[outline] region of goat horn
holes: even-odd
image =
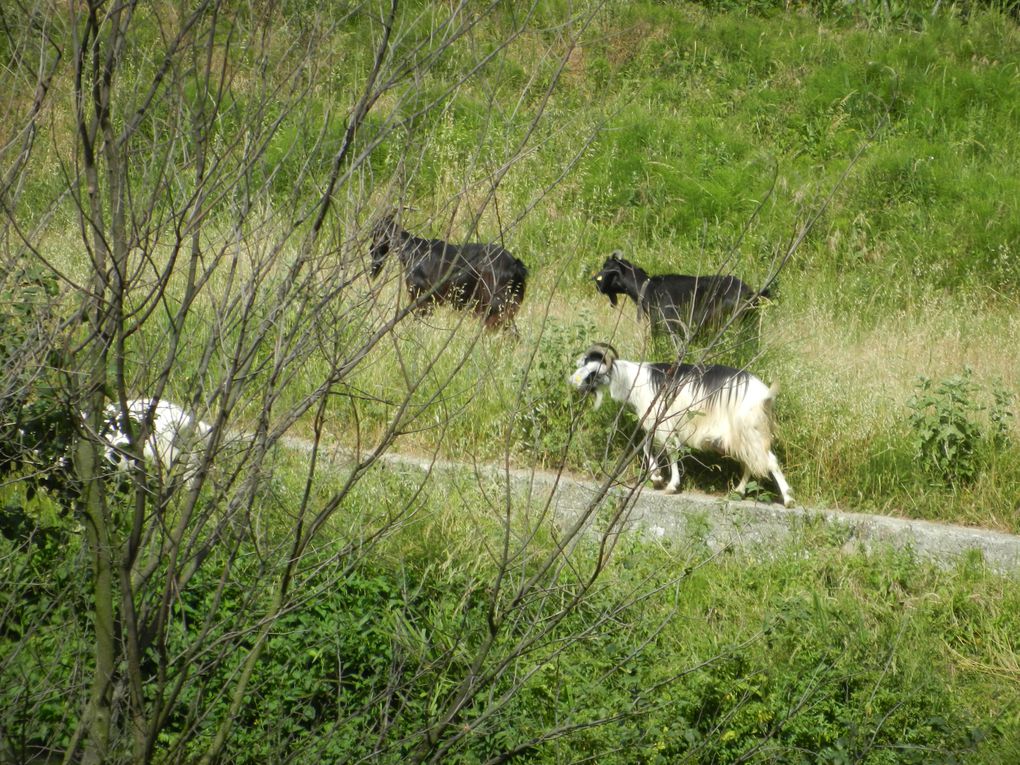
[[[613,346],[607,343],[598,342],[592,345],[586,353],[586,357],[598,356],[602,358],[603,362],[608,369],[618,358],[617,352]]]

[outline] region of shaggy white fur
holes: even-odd
[[[168,401],[156,401],[146,398],[128,400],[127,405],[128,416],[135,422],[136,432],[152,409],[152,429],[142,444],[142,454],[146,462],[151,465],[164,477],[176,466],[186,466],[184,477],[189,478],[194,471],[194,463],[198,458],[206,438],[211,430],[211,426],[188,413],[178,405]],[[119,470],[127,471],[131,465],[126,450],[130,444],[127,434],[121,429],[119,405],[111,403],[104,410],[109,425],[100,436],[106,444],[106,459]]]
[[[653,442],[667,451],[683,447],[714,452],[736,459],[744,468],[737,492],[744,494],[750,478],[772,475],[780,491],[785,506],[792,507],[795,501],[772,448],[771,408],[778,391],[748,372],[716,365],[701,367],[683,364],[667,365],[619,360],[614,349],[606,344],[595,344],[579,361],[570,383],[583,393],[595,393],[597,406],[601,404],[603,391],[607,388],[613,400],[629,405],[637,414],[641,426],[648,435],[644,445],[645,458],[652,469],[653,484],[660,489],[664,481],[652,453]],[[670,478],[667,491],[679,491],[680,475],[676,459],[670,459]]]

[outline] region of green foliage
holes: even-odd
[[[876,27],[900,26],[916,29],[922,28],[934,19],[958,16],[966,18],[974,8],[983,7],[1016,16],[1020,14],[1020,2],[1016,0],[974,0],[962,3],[949,2],[943,3],[926,0],[859,0],[853,3],[842,0],[798,0],[792,3],[788,0],[698,0],[699,4],[716,11],[737,12],[762,15],[777,15],[795,8],[808,11],[819,18],[844,22],[863,22]]]
[[[529,365],[518,373],[519,377],[517,384],[524,390],[523,403],[519,413],[519,440],[539,458],[557,457],[564,453],[572,430],[578,403],[572,395],[567,380],[573,371],[576,358],[590,344],[594,329],[593,323],[582,319],[578,322],[567,324],[557,323],[544,327]]]
[[[992,428],[991,441],[993,446],[998,449],[1004,449],[1009,445],[1012,422],[1015,416],[1013,408],[1016,397],[1015,394],[1001,387],[997,386],[992,389],[992,396],[993,400],[989,410],[989,417]]]
[[[88,590],[89,578],[84,570],[80,536],[67,519],[40,520],[37,501],[30,510],[23,494],[9,488],[0,488],[0,658],[0,730],[4,730],[0,759],[27,763],[52,747],[65,746],[71,733],[67,725],[68,710],[77,708],[81,700],[78,694],[90,651]]]
[[[580,397],[569,383],[577,358],[599,337],[594,322],[587,312],[578,312],[570,323],[550,322],[543,328],[530,363],[524,370],[517,370],[515,385],[519,385],[523,391],[517,418],[517,440],[523,450],[539,463],[557,465],[565,459],[570,463],[595,468],[619,448],[626,448],[629,434],[636,428],[621,421],[619,407],[607,399],[599,409],[593,409],[588,398]]]
[[[993,403],[989,414],[991,433],[979,415],[987,409],[980,399],[984,393],[983,387],[973,380],[971,368],[965,368],[963,373],[942,380],[935,384],[930,378],[920,377],[915,394],[907,404],[911,411],[908,420],[912,433],[914,453],[922,469],[935,480],[953,486],[971,484],[981,472],[988,449],[1005,448],[1009,438],[1009,423],[1013,415],[1011,408],[1013,395],[997,387],[993,392]]]
[[[794,549],[772,549],[762,560],[710,555],[696,539],[649,543],[625,535],[600,582],[568,613],[562,608],[580,589],[599,549],[581,544],[564,572],[543,574],[531,596],[515,603],[514,590],[494,591],[492,561],[474,552],[479,538],[498,531],[476,514],[484,502],[470,480],[447,495],[436,494],[418,509],[416,522],[395,533],[367,559],[338,557],[332,541],[305,557],[294,576],[286,614],[274,624],[224,756],[230,763],[343,761],[361,756],[383,764],[403,762],[472,669],[474,652],[490,638],[487,612],[494,598],[513,615],[492,642],[482,672],[494,667],[541,624],[550,630],[484,693],[469,699],[442,740],[458,735],[445,762],[478,762],[523,747],[529,762],[548,763],[592,757],[613,765],[634,762],[937,762],[1006,748],[1020,721],[1010,704],[1008,658],[996,650],[1020,629],[1018,590],[972,561],[948,572],[921,565],[905,553],[848,554],[840,536],[805,533]],[[0,539],[1,614],[0,721],[22,760],[46,744],[63,746],[69,734],[66,717],[88,662],[88,563],[76,536],[35,534]],[[172,600],[168,640],[160,649],[172,678],[189,673],[156,750],[187,760],[198,756],[207,743],[268,603],[267,578],[290,549],[267,544],[276,533],[268,528],[258,555],[247,545],[233,566],[219,550]],[[390,472],[371,477],[336,528],[364,525],[382,496],[415,496],[415,484]],[[451,513],[449,495],[464,504]],[[531,555],[547,544],[536,537]],[[192,655],[200,644],[215,648]]]
[[[276,761],[292,749],[296,740],[305,739],[306,754],[296,762],[319,762],[323,759],[342,760],[371,753],[372,700],[385,692],[395,658],[398,615],[406,603],[395,579],[360,570],[338,583],[314,576],[303,580],[299,589],[307,599],[277,622],[262,658],[228,750],[232,763]],[[181,620],[192,629],[176,633],[172,647],[184,650],[198,637],[216,583],[202,580],[191,587],[186,599],[191,617]],[[232,586],[222,602],[216,632],[229,641],[232,627],[252,617],[244,588],[254,571],[249,572]],[[229,683],[235,662],[220,665],[215,675],[198,678],[182,700],[182,709],[222,683]],[[182,716],[164,730],[164,745],[182,744],[197,756],[206,741],[204,734],[190,742],[186,716]],[[240,653],[251,645],[248,640],[235,646]],[[223,704],[212,706],[222,712]]]
[[[922,466],[929,474],[950,484],[973,481],[978,471],[977,454],[983,431],[972,417],[982,409],[973,399],[975,387],[970,378],[970,371],[966,369],[963,375],[945,379],[934,388],[931,379],[922,377],[918,384],[918,394],[907,403],[911,410],[909,421],[914,434],[915,452]]]
[[[977,722],[938,674],[930,672],[941,642],[925,635],[927,620],[948,612],[957,596],[977,584],[980,572],[943,579],[903,556],[841,560],[826,553],[806,564],[784,559],[748,568],[738,561],[709,565],[683,579],[669,628],[660,631],[663,603],[654,601],[620,611],[613,625],[594,633],[553,660],[517,666],[520,674],[536,669],[507,710],[496,716],[454,761],[473,761],[495,755],[566,718],[579,729],[565,740],[529,748],[529,761],[550,763],[568,752],[596,754],[604,762],[734,762],[806,754],[803,761],[881,763],[949,761],[998,736],[993,726]],[[659,569],[659,577],[668,577],[665,560],[645,545],[626,546],[603,587],[556,634],[582,629],[603,609],[619,607],[616,595]],[[441,616],[452,604],[435,603],[413,618],[421,636],[449,634]],[[930,594],[933,583],[939,593],[928,612],[905,608],[903,602],[921,593]],[[659,688],[650,707],[642,690]],[[586,729],[586,723],[616,717],[616,721]],[[961,613],[963,621],[978,619],[978,610]],[[420,696],[424,713],[434,694]],[[413,703],[402,711],[413,715]]]
[[[59,371],[63,366],[63,358],[56,334],[60,316],[58,277],[46,266],[34,264],[27,259],[20,259],[0,279],[0,369],[4,370],[0,400],[0,479],[9,480],[16,475],[25,491],[25,500],[30,502],[39,488],[50,489],[58,499],[66,503],[73,494],[65,459],[74,434],[68,409],[61,393]]]
[[[71,733],[66,724],[67,711],[81,703],[77,693],[89,653],[87,575],[83,575],[80,528],[69,510],[76,491],[67,455],[74,434],[59,375],[64,363],[58,332],[62,308],[58,278],[51,269],[21,256],[0,273],[0,439],[0,705],[0,760],[27,762],[51,748],[65,745]]]

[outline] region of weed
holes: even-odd
[[[999,449],[1004,449],[1008,447],[1010,442],[1010,429],[1014,414],[1012,409],[1015,398],[1014,394],[997,384],[992,390],[993,402],[989,411],[989,418],[993,426],[992,441],[995,447]]]
[[[541,458],[562,454],[572,430],[575,416],[576,401],[567,383],[567,378],[573,370],[575,358],[589,345],[596,334],[595,326],[587,314],[581,314],[576,321],[567,324],[551,323],[545,326],[539,339],[530,366],[518,373],[519,384],[523,391],[522,402],[519,413],[519,439],[534,456]]]
[[[972,370],[966,366],[963,372],[935,383],[929,378],[922,376],[917,384],[916,393],[908,402],[913,449],[919,464],[930,477],[949,486],[961,486],[973,483],[981,472],[985,447],[1001,448],[1007,445],[1009,422],[1013,415],[1011,409],[1012,395],[999,388],[993,390],[993,403],[990,409],[978,400],[985,394],[984,387],[974,381]],[[983,422],[980,415],[987,410],[990,426]]]

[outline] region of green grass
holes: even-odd
[[[406,356],[414,372],[459,333],[417,395],[424,408],[396,448],[496,459],[509,447],[521,463],[550,464],[566,451],[568,467],[586,471],[603,459],[609,415],[581,416],[569,448],[571,425],[584,408],[572,405],[564,382],[576,357],[592,340],[612,340],[626,359],[655,354],[630,305],[613,310],[590,286],[590,275],[614,248],[654,271],[710,272],[723,267],[752,284],[762,284],[803,223],[828,200],[827,208],[779,275],[752,370],[782,386],[778,428],[789,477],[801,501],[1018,530],[1016,477],[1020,471],[1020,432],[1016,420],[970,486],[941,486],[914,470],[907,406],[920,375],[942,380],[970,368],[981,391],[1020,391],[1016,288],[1020,287],[1020,115],[1011,96],[1020,88],[1020,35],[1014,19],[977,7],[965,21],[951,13],[903,24],[807,13],[716,13],[701,6],[634,3],[598,14],[592,31],[571,55],[536,136],[535,151],[510,169],[496,193],[498,204],[480,209],[490,190],[480,181],[500,154],[521,138],[556,60],[532,54],[529,44],[541,41],[550,54],[565,52],[555,38],[535,31],[509,47],[502,59],[456,90],[444,105],[385,140],[371,159],[376,183],[397,171],[396,157],[409,148],[406,226],[423,234],[461,239],[479,212],[478,237],[498,237],[531,268],[527,301],[518,320],[522,340],[474,336],[474,326],[443,310],[424,323],[411,318],[348,379],[355,390],[381,401],[359,403],[357,423],[365,440],[378,435],[408,383],[397,359]],[[331,67],[332,90],[322,90],[272,141],[267,159],[282,201],[307,170],[301,146],[353,87],[352,75]],[[440,69],[424,74],[416,90],[385,95],[359,141],[365,141],[393,108],[405,114],[448,88],[450,76],[471,57],[458,47]],[[42,239],[42,250],[73,274],[83,271],[66,218],[58,215]],[[338,440],[349,439],[356,419],[349,403],[337,403],[329,428]],[[138,342],[137,359],[160,344],[164,327],[152,324]],[[346,226],[372,215],[359,201],[338,207]],[[318,371],[312,359],[287,394],[296,400]],[[542,192],[577,151],[581,160],[557,187]],[[49,194],[53,175],[40,172],[30,194]],[[515,227],[499,230],[541,194],[545,196]],[[498,14],[476,34],[482,42],[502,28]],[[512,111],[491,109],[514,91],[522,106]],[[186,361],[175,386],[188,391],[193,384]],[[515,409],[521,400],[533,405],[523,423]],[[400,290],[393,284],[382,291],[391,301]],[[384,205],[382,183],[370,196]]]
[[[942,569],[893,551],[854,552],[838,530],[805,525],[793,547],[774,546],[755,555],[710,552],[698,536],[656,543],[625,534],[605,571],[581,606],[513,664],[514,670],[493,686],[496,693],[518,686],[509,704],[480,718],[489,697],[485,693],[465,707],[458,727],[475,728],[450,753],[450,762],[477,762],[568,720],[578,729],[528,750],[528,762],[557,762],[590,754],[605,762],[853,762],[870,763],[936,762],[1007,763],[1016,758],[1020,731],[1015,645],[1020,609],[1016,581],[989,572],[976,557]],[[555,543],[540,501],[515,496],[510,551],[515,557],[501,594],[494,589],[497,555],[502,548],[502,490],[467,473],[421,483],[420,473],[391,467],[372,471],[295,574],[295,604],[273,630],[226,757],[233,762],[262,762],[303,751],[297,761],[372,752],[379,763],[401,760],[400,734],[411,734],[449,700],[475,649],[488,638],[487,608],[491,597],[509,604],[518,585]],[[248,643],[243,626],[258,621],[265,596],[263,576],[290,554],[280,521],[301,495],[303,456],[282,454],[272,492],[249,515],[260,555],[235,566],[220,596],[212,637],[243,652]],[[86,646],[88,626],[64,608],[50,609],[48,590],[35,591],[22,618],[37,618],[18,661],[5,670],[35,677],[67,664]],[[540,586],[513,607],[527,618],[505,622],[482,670],[497,666],[534,627],[554,618],[596,561],[595,540],[572,551],[570,565],[540,579]],[[217,554],[174,603],[170,654],[199,639],[207,602],[220,587]],[[59,730],[60,691],[29,719],[16,718],[25,684],[5,682],[7,729],[32,737]],[[56,580],[84,599],[80,538],[69,538],[60,548],[25,547],[36,567],[59,555]],[[337,551],[386,522],[386,510],[406,504],[413,510],[378,543],[340,558]],[[181,704],[230,681],[234,663],[228,661],[191,682]],[[324,501],[340,474],[322,474],[312,506]],[[389,682],[400,682],[399,705],[376,695]],[[183,732],[173,717],[160,741],[170,747]],[[393,726],[380,743],[376,726],[380,714]],[[207,732],[201,720],[191,746],[200,748]]]
[[[762,3],[607,3],[569,57],[562,24],[576,3],[541,3],[530,29],[477,75],[451,90],[452,81],[512,27],[515,9],[504,4],[434,68],[382,96],[354,142],[363,149],[392,115],[406,119],[338,194],[305,295],[315,299],[336,274],[368,257],[352,236],[400,191],[411,206],[403,222],[416,233],[462,239],[478,215],[477,237],[499,239],[530,266],[528,295],[517,321],[520,336],[481,335],[474,321],[444,309],[404,321],[331,391],[324,423],[325,444],[366,448],[379,440],[402,400],[412,398],[395,450],[604,476],[626,447],[635,420],[608,402],[596,412],[566,385],[576,357],[593,341],[611,341],[626,359],[663,357],[629,302],[613,309],[589,277],[614,248],[653,271],[731,271],[755,286],[764,282],[807,219],[818,220],[777,278],[750,370],[782,387],[776,410],[780,460],[800,502],[1020,532],[1020,418],[998,417],[1020,389],[1020,66],[1020,28],[993,3],[947,4],[933,17],[930,3]],[[808,526],[795,542],[761,555],[712,554],[698,535],[662,543],[623,536],[595,590],[510,674],[518,684],[507,705],[459,744],[449,762],[478,762],[565,720],[583,727],[525,752],[528,762],[902,762],[1012,763],[1020,759],[1017,581],[992,574],[975,558],[942,569],[889,550],[854,552],[841,532]],[[509,606],[492,585],[505,522],[520,553],[512,579],[522,581],[557,544],[541,503],[514,497],[507,517],[500,487],[469,476],[429,481],[378,466],[331,518],[294,577],[296,606],[274,629],[225,759],[235,762],[300,761],[294,741],[308,742],[307,762],[371,756],[381,719],[392,713],[391,743],[421,727],[470,671],[469,650],[488,639],[487,605]],[[0,539],[12,620],[0,632],[19,657],[4,664],[5,732],[14,726],[45,743],[66,735],[90,667],[88,564],[80,527],[51,502],[5,484],[0,499],[67,533],[16,549],[16,529]],[[318,189],[344,134],[344,119],[372,56],[373,23],[361,14],[335,26],[307,97],[275,134],[253,179],[271,181],[236,242],[231,237],[235,199],[220,198],[201,242],[206,259],[223,248],[245,272]],[[223,589],[212,641],[227,657],[244,654],[288,551],[308,455],[284,449],[250,511],[254,531]],[[18,202],[19,232],[74,283],[90,274],[74,211],[65,203],[46,216],[66,181],[58,163],[73,158],[69,73],[56,79]],[[235,46],[228,108],[212,126],[225,159],[237,158],[230,136],[284,114],[300,87],[284,87],[271,115],[250,112],[260,92],[280,83],[310,33],[304,4],[257,47]],[[167,396],[179,400],[213,389],[239,327],[213,320],[229,289],[222,269],[199,300]],[[390,263],[380,283],[358,278],[344,293],[352,312],[326,318],[307,333],[328,350],[351,348],[403,298],[396,267]],[[494,641],[494,658],[507,654],[524,631],[554,618],[595,562],[595,550],[582,543],[568,567],[547,579]],[[129,394],[145,393],[181,289],[175,274],[163,305],[126,341]],[[174,602],[169,656],[187,644],[219,587],[217,547],[207,567]],[[236,668],[229,659],[183,695],[209,718],[170,721],[162,745],[193,733],[200,748],[222,707],[206,706]],[[125,91],[156,66],[157,14],[143,9],[139,35],[125,51]],[[289,368],[274,411],[300,401],[329,372],[325,356],[310,352]],[[446,5],[408,4],[397,46],[431,45]],[[259,369],[250,380],[230,427],[252,426],[268,374]],[[964,402],[917,403],[921,377],[943,391],[968,369]],[[181,141],[166,170],[177,194],[191,190],[192,159]],[[722,494],[736,479],[734,467],[690,470],[692,484]],[[491,173],[512,156],[541,104],[546,116],[491,198]],[[284,311],[255,357],[269,360],[302,308],[297,302]],[[313,511],[327,503],[344,476],[325,470],[309,488]],[[940,437],[967,457],[968,470],[948,470],[932,449]],[[158,100],[141,136],[157,139],[176,111]],[[272,311],[282,269],[259,284],[256,318]],[[163,170],[155,163],[136,169],[138,199],[156,190]],[[395,676],[403,683],[399,700],[383,710],[375,693]],[[402,506],[411,510],[377,543],[365,540]],[[4,324],[8,335],[29,332],[31,309]],[[202,352],[219,330],[209,373],[197,374]],[[57,689],[53,698],[16,698],[35,686]],[[29,109],[32,89],[11,87],[19,109]],[[543,101],[561,56],[567,56],[554,95]],[[393,743],[378,761],[401,760],[408,753]],[[969,419],[954,431],[938,418],[962,413]],[[730,361],[740,352],[711,350],[704,359]],[[621,718],[588,729],[582,724],[618,712]],[[184,81],[185,103],[200,96]],[[441,95],[437,109],[413,112]],[[63,289],[68,311],[79,295]]]
[[[712,553],[698,535],[659,542],[624,534],[606,570],[580,606],[511,666],[495,692],[519,685],[507,705],[480,718],[489,697],[486,693],[464,707],[458,728],[473,729],[450,753],[450,762],[476,762],[569,720],[578,729],[528,750],[528,762],[558,762],[591,754],[606,762],[932,762],[1009,763],[1020,753],[1020,713],[1015,645],[1020,609],[1015,579],[997,577],[973,557],[943,569],[890,550],[853,551],[839,530],[805,524],[797,541],[748,554]],[[418,471],[378,468],[362,483],[293,576],[294,607],[277,623],[255,675],[226,757],[233,762],[262,762],[294,755],[301,762],[374,751],[374,761],[395,762],[405,755],[399,736],[417,731],[449,699],[478,646],[488,638],[487,608],[492,597],[506,606],[540,559],[555,548],[552,522],[542,511],[541,497],[512,496],[511,568],[498,593],[493,584],[502,539],[503,490],[470,474],[436,476],[423,486]],[[216,550],[207,569],[173,600],[170,654],[198,640],[212,594],[220,604],[210,637],[240,656],[248,644],[243,625],[257,623],[268,595],[262,578],[289,555],[284,519],[302,494],[303,455],[281,453],[272,491],[251,509],[253,556],[243,555],[221,584]],[[88,624],[65,606],[49,607],[55,591],[87,602],[79,535],[54,547],[36,543],[4,557],[7,575],[27,576],[51,566],[59,589],[18,586],[32,628],[8,672],[37,678],[86,654]],[[554,619],[596,561],[594,539],[570,552],[570,565],[538,579],[539,587],[513,606],[520,618],[504,623],[481,669],[496,667],[535,626]],[[4,683],[6,728],[30,741],[43,732],[59,745],[61,694],[53,693],[29,720],[17,717],[27,684]],[[230,659],[187,684],[182,705],[231,682]],[[376,544],[358,546],[396,507],[412,510]],[[318,481],[313,510],[343,481],[343,472],[325,472]],[[168,747],[182,734],[183,719],[172,718],[161,740]],[[389,683],[399,683],[398,704],[375,695]],[[208,732],[199,720],[192,747],[201,746]],[[379,740],[378,715],[388,716],[388,736]],[[210,698],[210,724],[223,711]],[[591,728],[585,724],[607,716],[617,718]]]

